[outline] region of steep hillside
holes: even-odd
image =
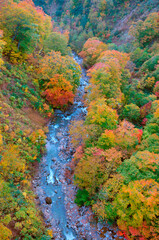
[[[46,137],[47,129],[46,125],[49,118],[54,116],[54,107],[64,109],[73,102],[74,94],[79,83],[80,69],[78,65],[70,55],[70,50],[67,45],[69,36],[53,30],[51,18],[43,12],[42,8],[36,7],[31,0],[18,1],[6,0],[0,2],[0,101],[0,240],[17,239],[22,239],[26,240],[31,239],[44,239],[48,240],[52,238],[52,230],[47,230],[41,213],[37,208],[35,201],[36,197],[32,190],[31,180],[36,167],[45,151]]]
[[[54,1],[41,1],[35,0],[35,3],[44,7],[44,8],[53,18],[57,23],[58,26],[60,26],[61,30],[66,29],[70,30],[70,43],[72,48],[77,51],[80,51],[84,43],[88,38],[93,37],[99,37],[103,41],[107,43],[114,43],[118,45],[127,43],[127,47],[126,45],[125,48],[131,48],[130,46],[131,36],[128,35],[129,28],[133,21],[144,20],[149,13],[153,12],[157,12],[159,9],[159,0],[132,0],[128,1],[124,0],[86,0],[78,0],[74,1],[70,0]]]

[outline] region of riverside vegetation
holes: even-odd
[[[32,1],[10,1],[4,1],[0,3],[0,27],[1,31],[0,50],[0,84],[1,88],[0,101],[0,118],[1,122],[0,127],[0,239],[4,240],[13,239],[35,239],[39,240],[52,238],[52,231],[46,229],[40,212],[38,211],[34,201],[35,196],[32,190],[31,181],[33,170],[35,166],[35,162],[40,160],[45,150],[45,142],[47,129],[46,125],[47,119],[53,116],[53,107],[66,108],[68,104],[72,103],[75,91],[79,83],[80,69],[72,57],[69,56],[70,50],[67,46],[68,40],[67,32],[63,34],[59,32],[55,31],[50,17],[44,13],[42,9],[35,6]]]
[[[158,239],[158,220],[159,210],[158,206],[159,192],[158,174],[159,150],[159,47],[158,39],[159,35],[159,17],[156,1],[151,1],[152,12],[148,12],[143,18],[131,23],[127,35],[128,42],[122,43],[122,31],[117,32],[115,24],[126,12],[129,17],[131,7],[135,5],[137,13],[141,15],[140,3],[145,2],[145,7],[150,6],[150,1],[98,1],[54,1],[55,5],[54,21],[30,0],[19,1],[5,0],[0,3],[0,84],[1,88],[0,101],[0,217],[0,238],[5,240],[12,239],[49,239],[53,238],[53,232],[46,229],[42,217],[35,204],[31,183],[31,179],[35,166],[45,151],[45,144],[47,128],[45,127],[48,119],[53,116],[54,108],[66,109],[73,101],[76,90],[79,84],[80,68],[71,56],[71,51],[67,43],[83,57],[83,64],[87,68],[90,81],[87,91],[85,103],[88,111],[85,121],[72,122],[70,130],[73,145],[76,150],[74,157],[70,165],[74,172],[74,182],[79,188],[75,201],[79,206],[86,205],[91,205],[94,212],[102,221],[116,222],[120,229],[119,234],[128,239],[142,240],[147,239]],[[48,5],[41,0],[44,7]],[[124,5],[126,10],[122,10]]]

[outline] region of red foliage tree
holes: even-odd
[[[55,74],[53,78],[51,78],[49,82],[46,85],[46,89],[44,93],[44,96],[46,96],[46,99],[55,107],[62,106],[60,107],[66,106],[70,103],[73,103],[74,95],[72,92],[73,87],[71,85],[63,76],[64,75],[56,74]]]

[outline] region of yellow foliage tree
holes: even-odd
[[[0,239],[3,240],[10,240],[12,237],[12,233],[10,229],[6,227],[1,223],[0,224]]]
[[[2,155],[2,158],[0,164],[0,172],[2,176],[6,179],[12,178],[19,179],[23,176],[24,173],[26,168],[25,165],[25,160],[20,157],[19,152],[16,145],[9,145],[7,149],[6,149]]]

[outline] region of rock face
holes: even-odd
[[[52,199],[50,197],[46,197],[45,200],[46,204],[52,204]]]

